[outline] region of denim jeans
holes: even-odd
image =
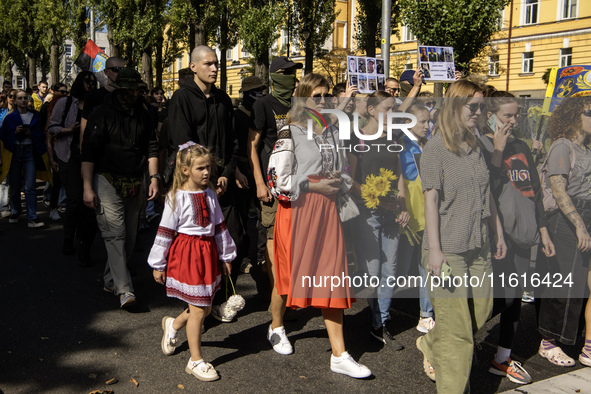
[[[383,326],[387,319],[394,289],[391,279],[389,284],[387,278],[396,276],[397,262],[397,253],[399,242],[399,225],[395,222],[396,216],[394,212],[384,211],[376,211],[372,213],[362,210],[359,216],[355,220],[354,227],[358,230],[353,238],[354,246],[360,269],[364,270],[371,277],[380,278],[374,297],[371,302],[372,308],[372,324],[375,329]]]
[[[420,317],[423,318],[433,317],[433,307],[430,300],[428,291],[426,271],[425,270],[421,263],[421,254],[422,248],[420,243],[417,245],[411,246],[406,236],[401,236],[398,257],[400,268],[397,273],[398,276],[408,274],[408,268],[413,264],[418,265],[419,273],[421,277],[421,283],[425,285],[419,288],[420,305]],[[422,238],[423,230],[418,234]],[[403,267],[407,267],[406,271],[402,272]]]
[[[35,184],[36,178],[36,171],[33,153],[33,144],[15,144],[13,151],[9,174],[10,192],[11,212],[14,214],[20,214],[21,210],[21,199],[20,195],[21,189],[21,171],[24,176],[25,185],[24,190],[27,215],[27,221],[32,221],[37,219],[36,209],[37,197]]]

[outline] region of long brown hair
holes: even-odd
[[[573,141],[582,129],[581,114],[584,112],[585,108],[591,106],[591,96],[585,96],[583,97],[570,97],[563,100],[554,110],[549,120],[548,126],[550,139],[553,142],[560,138],[566,138]],[[587,136],[585,143],[589,142]]]
[[[432,135],[441,132],[443,142],[447,149],[455,153],[459,151],[461,144],[464,140],[474,149],[478,147],[476,138],[471,130],[466,127],[461,119],[462,111],[464,107],[476,93],[482,93],[482,89],[476,84],[467,80],[463,79],[452,84],[446,92],[445,99],[438,116],[438,120]]]
[[[188,147],[177,152],[175,169],[173,177],[173,184],[168,194],[167,198],[170,199],[173,212],[176,206],[176,192],[189,180],[189,176],[185,175],[182,170],[183,166],[191,168],[190,167],[194,159],[202,157],[209,157],[211,166],[210,175],[210,179],[208,187],[213,189],[213,185],[211,181],[213,175],[215,165],[212,155],[208,149],[200,145],[195,144]]]

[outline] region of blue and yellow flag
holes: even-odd
[[[543,109],[543,114],[547,115],[553,112],[554,108],[560,103],[561,99],[568,97],[572,97],[587,96],[591,95],[591,65],[577,65],[568,67],[556,68],[552,68],[546,93]]]

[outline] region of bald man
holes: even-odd
[[[217,178],[212,177],[228,229],[238,248],[238,256],[235,262],[239,263],[244,253],[241,240],[244,234],[244,229],[241,223],[236,206],[237,188],[234,175],[237,162],[238,145],[237,136],[233,126],[234,114],[232,102],[229,96],[214,85],[216,81],[219,67],[218,59],[215,51],[207,46],[202,45],[196,47],[191,54],[190,68],[193,74],[193,80],[187,79],[173,95],[169,105],[169,149],[175,156],[179,145],[192,141],[208,148],[214,155]],[[232,268],[232,278],[236,279],[239,269],[239,265]],[[167,161],[167,166],[174,156],[171,155]],[[222,296],[226,291],[220,291]]]

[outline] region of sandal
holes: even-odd
[[[591,352],[586,350],[584,347],[582,350],[582,352],[579,356],[579,359],[580,363],[586,366],[591,367]]]
[[[557,346],[550,349],[545,349],[540,343],[540,347],[538,353],[540,356],[544,357],[549,360],[552,364],[563,367],[568,367],[575,366],[575,360],[564,353],[562,349]]]
[[[430,379],[434,382],[436,381],[436,377],[435,374],[434,369],[430,363],[427,359],[427,357],[421,346],[421,343],[423,336],[421,336],[417,338],[416,342],[416,346],[419,351],[423,354],[423,365],[424,371],[429,378]]]

